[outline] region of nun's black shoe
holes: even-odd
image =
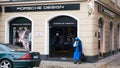
[[[74,64],[77,64],[77,61],[75,61]]]
[[[78,64],[81,64],[81,61],[79,61]]]
[[[81,62],[77,63],[80,64],[81,64]]]

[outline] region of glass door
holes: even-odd
[[[75,27],[54,27],[50,28],[50,56],[53,57],[72,57],[73,55],[74,50],[73,45],[74,39],[77,35],[77,28]]]

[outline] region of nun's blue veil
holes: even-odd
[[[79,41],[81,40],[77,37],[75,37],[75,41]]]

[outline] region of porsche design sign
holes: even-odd
[[[37,11],[51,11],[64,10],[80,10],[80,4],[58,4],[54,5],[44,5],[30,6],[17,6],[5,7],[5,12],[24,12]]]

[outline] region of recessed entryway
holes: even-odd
[[[74,49],[72,45],[73,45],[74,39],[77,35],[77,20],[69,16],[61,15],[63,16],[60,16],[56,17],[51,20],[50,19],[49,26],[49,33],[50,31],[49,36],[49,41],[50,39],[49,46],[49,53],[50,55],[48,56],[53,57],[73,57],[73,55]]]

